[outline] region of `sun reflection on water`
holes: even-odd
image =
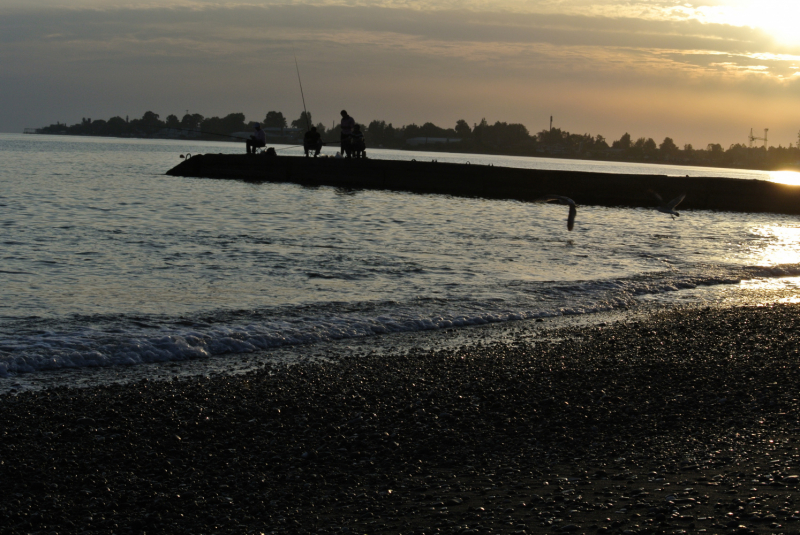
[[[750,296],[749,300],[751,304],[782,303],[800,303],[800,277],[785,277],[776,279],[761,279],[745,280],[740,283],[740,288]]]
[[[794,171],[769,171],[770,180],[773,182],[790,185],[800,185],[800,172]]]
[[[754,228],[751,232],[760,238],[766,243],[754,250],[754,264],[761,266],[774,266],[786,264],[800,264],[800,226],[786,226],[770,225]]]

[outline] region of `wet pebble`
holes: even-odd
[[[4,518],[0,533],[44,533],[68,531],[90,533],[537,533],[544,532],[673,533],[683,531],[762,533],[796,532],[799,523],[797,398],[800,309],[791,306],[688,310],[594,328],[552,329],[537,340],[498,342],[476,338],[475,343],[440,351],[412,350],[400,355],[365,354],[313,365],[272,366],[244,375],[156,381],[83,389],[59,388],[0,397],[0,518]]]

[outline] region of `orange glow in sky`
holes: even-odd
[[[73,125],[83,118],[140,117],[147,111],[180,115],[187,109],[209,116],[240,112],[250,119],[260,119],[271,109],[296,118],[302,110],[294,68],[294,53],[300,63],[306,100],[314,119],[329,125],[344,107],[359,121],[384,120],[397,126],[412,123],[453,127],[457,120],[520,123],[533,133],[549,127],[549,116],[555,116],[554,126],[573,133],[601,135],[611,142],[627,132],[633,137],[672,138],[677,145],[748,144],[748,133],[769,128],[769,145],[787,145],[798,141],[797,103],[800,92],[800,0],[349,0],[0,0],[0,92],[8,106],[0,107],[0,132],[16,132],[61,121]]]

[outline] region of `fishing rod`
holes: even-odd
[[[242,141],[246,141],[246,138],[239,136],[235,136],[228,134],[224,134],[206,131],[197,130],[193,129],[179,128],[172,128],[175,130],[190,132],[201,134],[212,135],[234,139]],[[274,149],[277,151],[284,150],[301,147],[304,147],[304,145],[291,145],[285,147]],[[333,144],[338,143],[335,141],[322,141],[323,145]],[[308,124],[308,115],[306,112],[306,120]],[[305,110],[305,101],[304,103],[304,112]],[[301,95],[302,93],[302,85],[301,87]]]
[[[227,134],[191,129],[181,128],[171,128],[171,129],[201,134],[212,135],[240,140],[245,141],[248,139],[243,137]]]
[[[202,134],[213,135],[235,139],[242,141],[246,141],[246,138],[239,136],[235,136],[231,135],[205,131],[191,129],[181,128],[173,128],[174,130],[178,130]],[[330,141],[322,141],[323,145],[335,144],[339,141],[332,140]],[[304,145],[292,145],[290,146],[281,148],[275,150],[285,150],[289,148],[300,147]]]
[[[171,128],[177,130],[196,133],[200,134],[211,135],[230,138],[244,141],[247,139],[240,136],[236,136],[228,134],[224,134],[199,130],[182,128]]]
[[[179,130],[183,131],[196,133],[230,138],[235,139],[242,141],[246,141],[247,139],[240,136],[237,136],[212,132],[198,130],[181,128],[174,128],[175,130]],[[300,147],[304,145],[291,145],[291,146],[280,148],[275,150],[285,150],[289,148]],[[325,142],[322,143],[325,144]]]
[[[304,145],[292,145],[284,147],[276,149],[275,150],[277,151],[282,150],[286,150],[291,148],[304,147]],[[321,142],[323,146],[327,145],[341,143],[338,141],[323,141]]]
[[[299,70],[299,67],[296,56],[296,53],[293,53],[300,88],[302,100],[304,108],[304,113],[307,125],[307,131],[311,131],[310,121],[306,106]]]
[[[285,147],[277,148],[275,149],[276,153],[278,151],[290,149],[294,148],[303,147],[303,145],[291,145]],[[185,157],[182,153],[179,158],[184,158],[189,159],[192,157],[191,153],[187,153]],[[231,137],[237,137],[235,136],[228,136]],[[236,139],[240,139],[242,138],[238,138]]]

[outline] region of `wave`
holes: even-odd
[[[330,303],[326,305],[255,310],[221,311],[190,317],[173,318],[153,316],[86,316],[55,319],[29,318],[0,320],[0,377],[67,368],[117,366],[208,358],[216,355],[248,353],[286,346],[373,336],[396,332],[410,332],[470,326],[537,318],[594,313],[635,306],[640,296],[666,294],[688,289],[738,283],[745,280],[800,276],[800,264],[773,267],[731,267],[705,266],[694,273],[656,272],[620,279],[549,283],[515,281],[498,289],[499,298],[454,301],[440,298],[419,299],[409,302]]]

